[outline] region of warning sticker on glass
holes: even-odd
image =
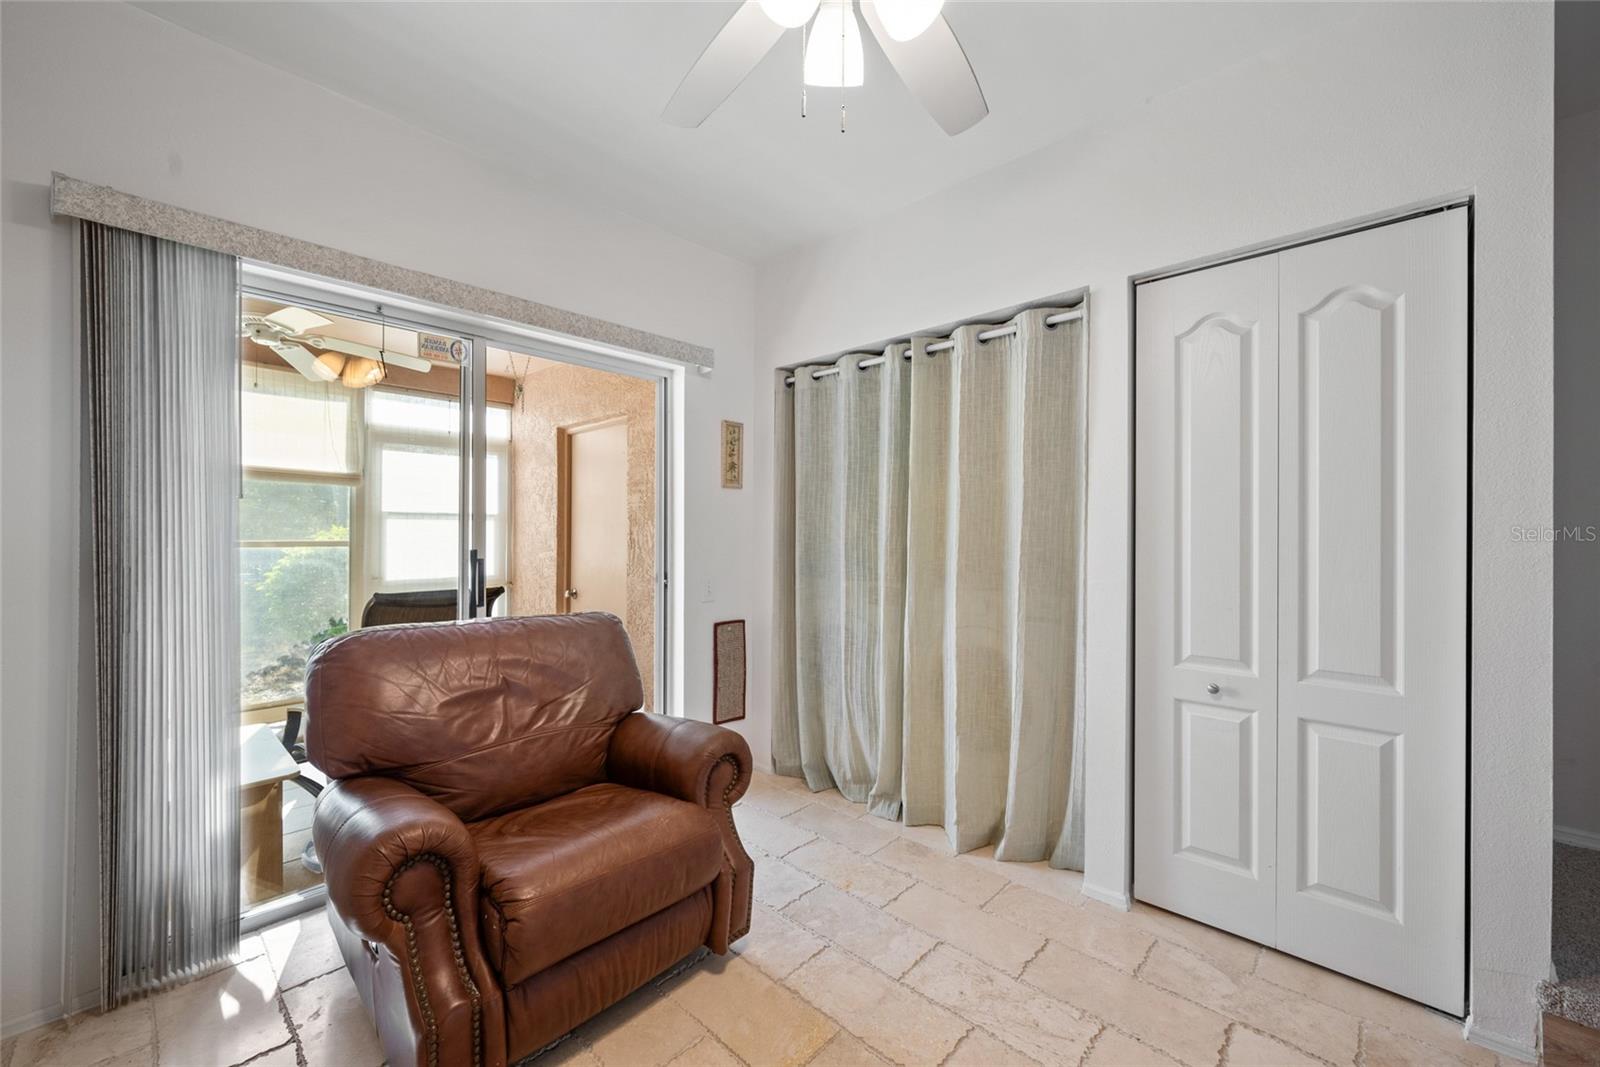
[[[420,332],[418,336],[418,353],[423,358],[457,363],[464,362],[466,355],[465,343],[462,339]]]

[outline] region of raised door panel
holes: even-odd
[[[1452,210],[1290,250],[1280,255],[1279,567],[1278,946],[1284,950],[1459,1015],[1464,998],[1468,378],[1465,210]]]
[[[1178,663],[1238,672],[1254,672],[1258,615],[1254,598],[1259,553],[1255,535],[1256,492],[1259,440],[1259,405],[1256,391],[1260,370],[1260,323],[1217,312],[1200,320],[1177,338],[1174,345],[1177,501],[1178,530],[1176,608]]]
[[[1139,286],[1137,296],[1135,582],[1135,893],[1138,898],[1265,943],[1273,939],[1275,822],[1276,580],[1276,263],[1271,256]]]
[[[1299,463],[1297,471],[1302,558],[1299,572],[1300,679],[1396,691],[1398,679],[1397,623],[1401,606],[1395,580],[1399,551],[1403,377],[1403,296],[1370,286],[1358,285],[1339,288],[1299,317]]]
[[[1302,769],[1305,803],[1301,805],[1299,887],[1303,893],[1364,910],[1379,919],[1400,921],[1398,853],[1400,804],[1398,795],[1402,737],[1392,733],[1303,720],[1299,722],[1299,765]]]
[[[1259,809],[1256,781],[1259,765],[1255,736],[1259,717],[1253,710],[1177,702],[1177,757],[1175,761],[1178,778],[1178,855],[1252,876],[1257,872],[1256,826]]]

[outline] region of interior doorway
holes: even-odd
[[[605,611],[623,618],[627,610],[627,467],[628,457],[627,424],[623,417],[592,424],[559,430],[558,550],[557,587],[562,612]]]

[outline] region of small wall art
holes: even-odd
[[[722,433],[720,457],[721,483],[723,488],[742,489],[742,465],[743,423],[725,420],[721,424]]]

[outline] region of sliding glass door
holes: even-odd
[[[310,840],[311,808],[325,781],[307,759],[303,675],[319,643],[352,629],[395,624],[602,610],[622,618],[638,654],[647,709],[666,711],[666,373],[610,354],[577,353],[463,320],[444,309],[387,306],[349,291],[286,279],[247,267],[240,303],[241,494],[240,521],[244,910],[251,925],[316,899],[321,866]]]
[[[241,905],[248,915],[294,903],[321,884],[321,865],[310,838],[311,810],[326,780],[307,760],[304,681],[307,662],[320,642],[360,627],[459,619],[466,604],[461,561],[469,536],[469,510],[463,492],[472,455],[464,428],[470,421],[470,340],[387,318],[375,308],[346,307],[262,289],[241,293],[240,388],[241,468],[239,561],[241,625]]]

